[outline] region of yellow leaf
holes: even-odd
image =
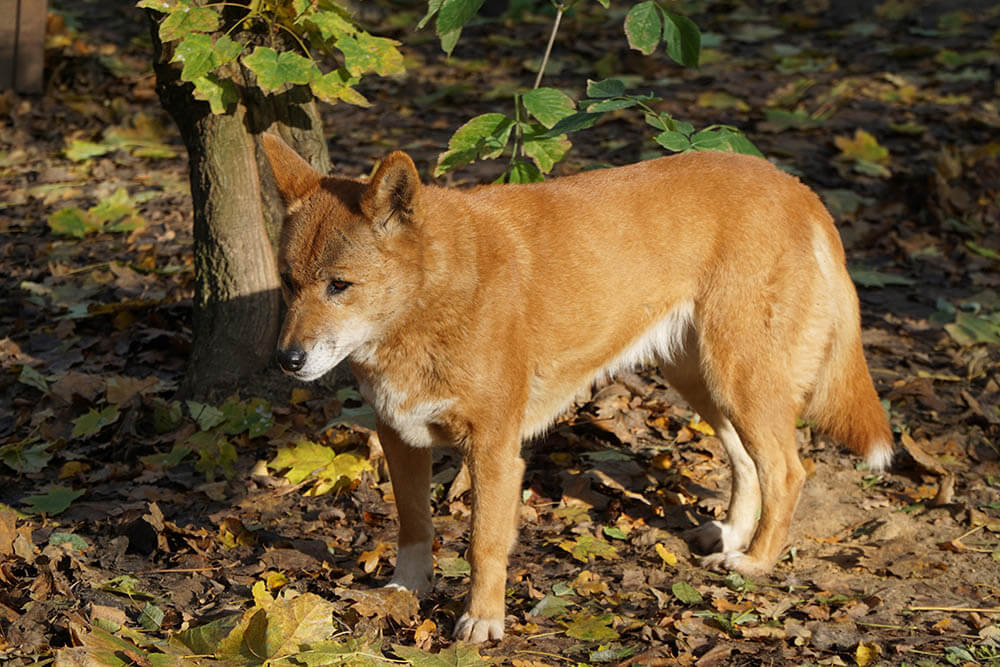
[[[388,546],[386,542],[379,542],[374,549],[363,552],[358,559],[358,563],[366,573],[371,573],[375,571],[384,553]]]
[[[874,663],[880,654],[880,650],[877,644],[862,641],[858,644],[855,655],[855,659],[859,667],[866,667]]]
[[[296,405],[304,402],[312,398],[312,394],[309,389],[296,387],[291,390],[290,404]]]
[[[252,593],[256,607],[267,609],[274,603],[274,599],[266,589],[266,585],[264,581],[256,581],[252,587]]]
[[[274,591],[289,583],[289,579],[281,572],[271,571],[266,574],[265,581],[268,590]]]
[[[70,478],[78,475],[89,470],[90,466],[87,464],[80,461],[69,461],[61,466],[58,476],[59,480]]]
[[[670,453],[666,452],[658,454],[652,459],[651,464],[653,468],[664,470],[669,470],[672,466],[672,459]]]
[[[414,635],[414,643],[419,646],[432,638],[437,627],[435,623],[430,619],[425,619],[416,629]]]
[[[654,548],[666,565],[676,566],[678,561],[676,554],[666,549],[662,543],[657,543]]]
[[[885,164],[889,162],[889,150],[879,144],[874,136],[862,129],[857,129],[853,138],[839,136],[834,138],[835,145],[840,149],[842,158],[856,162],[867,162],[877,164]]]
[[[708,436],[714,436],[716,431],[706,422],[700,420],[700,419],[693,417],[688,424],[688,428]]]
[[[745,101],[729,93],[722,91],[708,91],[699,95],[697,102],[698,106],[720,109],[736,109],[740,111],[747,111],[751,108]]]

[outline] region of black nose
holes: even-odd
[[[276,356],[280,367],[284,370],[290,372],[295,372],[300,370],[305,365],[306,355],[305,351],[300,348],[294,347],[285,349],[278,348]]]

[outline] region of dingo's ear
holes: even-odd
[[[386,224],[395,214],[407,219],[411,216],[421,184],[419,175],[411,158],[404,152],[394,151],[383,160],[361,198],[361,211],[375,223]]]
[[[284,202],[288,206],[301,199],[316,189],[322,179],[322,175],[316,170],[278,136],[263,132],[260,136],[261,144],[268,158],[279,191]]]

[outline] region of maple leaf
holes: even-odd
[[[588,534],[583,534],[575,540],[566,540],[560,543],[559,547],[572,554],[574,558],[582,562],[586,563],[590,562],[593,558],[601,558],[607,560],[611,560],[617,558],[617,551],[616,547],[605,541]]]
[[[585,641],[607,641],[616,639],[620,636],[613,628],[614,615],[610,613],[599,615],[593,615],[585,612],[581,612],[573,616],[566,624],[565,632],[568,636]]]

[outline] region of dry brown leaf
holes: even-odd
[[[903,433],[900,438],[900,441],[906,451],[923,470],[935,476],[943,476],[947,474],[947,470],[930,455],[907,433]]]
[[[393,588],[381,588],[366,590],[357,590],[338,588],[334,591],[340,598],[354,601],[352,608],[364,617],[389,618],[398,623],[406,624],[419,613],[419,603],[416,597],[411,591]]]

